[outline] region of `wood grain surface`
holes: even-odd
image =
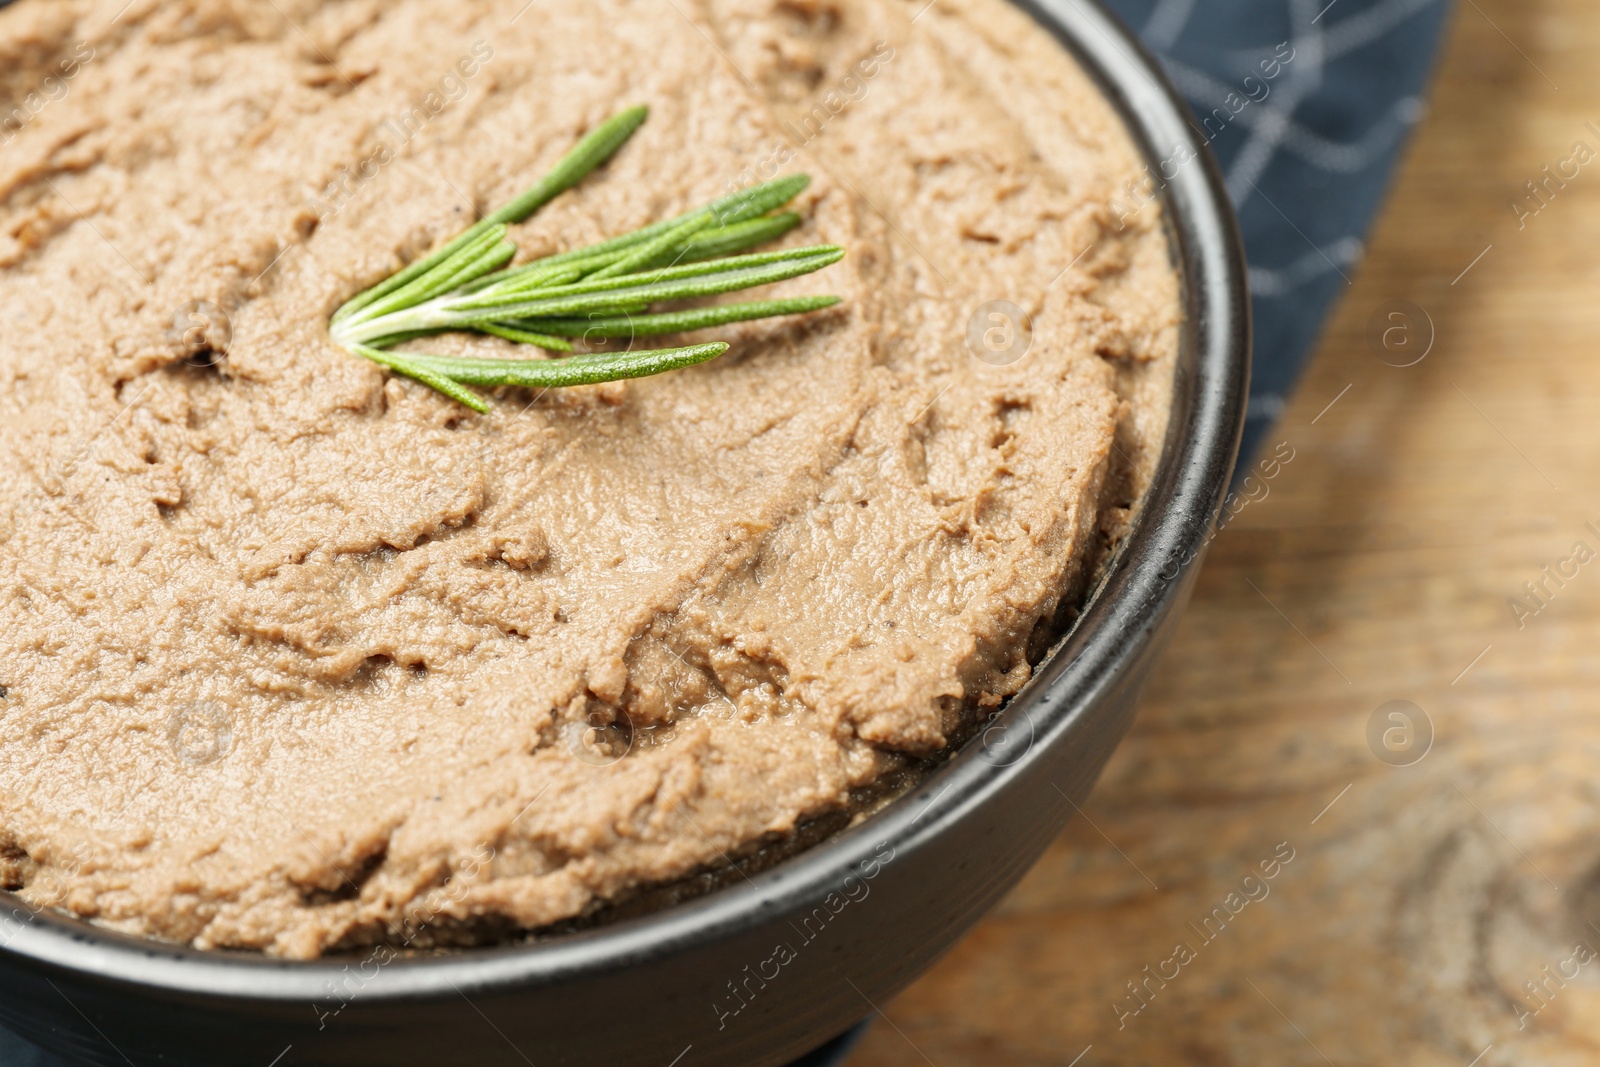
[[[1511,205],[1584,142],[1600,154],[1600,15],[1595,0],[1461,0],[1453,18],[1432,104],[1358,274],[1267,451],[1284,441],[1295,456],[1214,542],[1193,602],[1130,734],[1080,817],[1004,904],[917,984],[883,1007],[850,1067],[1165,1064],[1567,1065],[1600,1063],[1600,597],[1600,157],[1520,222]],[[1369,337],[1369,322],[1409,300],[1432,320],[1434,347],[1413,367],[1388,366]]]

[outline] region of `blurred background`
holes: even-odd
[[[1600,166],[1600,6],[1589,0],[1262,0],[1129,0],[1116,5],[1159,53],[1200,114],[1256,59],[1287,39],[1297,52],[1265,101],[1249,104],[1215,143],[1247,230],[1259,329],[1251,437],[1231,518],[1213,543],[1191,608],[1127,740],[1079,817],[1010,898],[931,973],[880,1011],[848,1062],[854,1067],[1151,1064],[1591,1064],[1600,1059],[1600,752],[1600,361]]]

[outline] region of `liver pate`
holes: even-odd
[[[23,0],[0,17],[0,402],[0,881],[27,899],[140,935],[305,958],[377,939],[416,945],[580,918],[637,890],[715,867],[851,805],[874,783],[933,752],[1027,681],[1029,637],[1080,591],[1142,495],[1163,438],[1180,311],[1157,206],[1121,221],[1111,204],[1142,166],[1113,110],[1055,41],[1001,0],[910,0],[559,0],[458,3],[135,1]],[[625,231],[781,171],[813,174],[793,243],[838,242],[848,258],[773,293],[840,293],[843,305],[813,316],[714,330],[734,348],[717,362],[653,379],[540,394],[504,389],[486,418],[336,349],[325,329],[332,308],[520,190],[605,115],[642,101],[653,117],[614,161],[512,233],[527,254],[551,252]],[[1031,315],[1032,346],[1013,362],[967,340],[976,309],[1009,300]],[[450,337],[434,350],[509,355],[494,338]]]

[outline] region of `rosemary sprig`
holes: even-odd
[[[497,286],[476,292],[449,294],[369,320],[356,315],[336,327],[336,339],[343,343],[369,343],[396,333],[480,328],[484,324],[547,317],[626,313],[620,309],[721,294],[796,277],[835,263],[845,255],[837,246],[816,246],[779,252],[750,254],[614,277],[587,279],[573,284],[526,289]],[[538,325],[529,321],[524,328],[537,332]]]
[[[559,318],[531,320],[554,341],[564,337],[580,337],[593,340],[655,336],[679,333],[749,320],[806,313],[827,308],[841,302],[837,296],[816,296],[767,301],[729,304],[654,314],[622,315],[589,319]]]
[[[445,356],[393,349],[397,344],[446,331],[472,330],[557,353],[572,353],[571,337],[594,340],[656,336],[769,317],[804,314],[838,304],[835,296],[780,299],[651,312],[653,305],[723,294],[793,278],[836,263],[845,251],[831,244],[757,254],[748,251],[788,233],[802,221],[796,213],[776,211],[808,187],[808,175],[792,175],[725,196],[692,211],[601,242],[509,267],[518,250],[507,238],[508,225],[523,220],[609,159],[641,125],[648,114],[641,106],[616,115],[587,135],[537,184],[436,251],[347,302],[329,321],[332,339],[348,351],[425,384],[481,413],[490,407],[470,386],[564,387],[646,376],[691,366],[720,356],[730,346],[720,342],[653,351],[599,352],[561,358],[499,359]]]

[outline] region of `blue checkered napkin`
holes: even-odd
[[[1450,4],[1443,0],[1105,0],[1162,59],[1168,74],[1190,103],[1223,168],[1244,232],[1254,304],[1255,361],[1243,456],[1246,460],[1277,417],[1335,299],[1345,290],[1410,129],[1426,111],[1423,96]]]

